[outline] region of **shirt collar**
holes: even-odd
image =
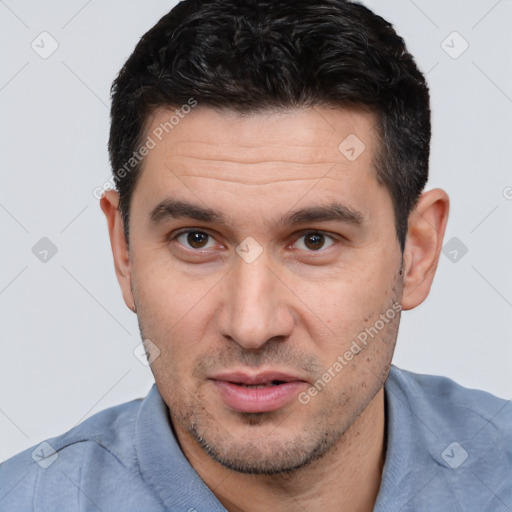
[[[385,464],[374,512],[392,510],[399,504],[404,507],[415,496],[419,495],[440,472],[442,465],[439,461],[439,456],[442,451],[442,441],[436,426],[436,418],[424,416],[429,407],[423,407],[421,402],[425,400],[424,393],[414,380],[406,378],[407,373],[392,366],[385,385],[387,442]],[[226,512],[224,508],[187,460],[177,442],[168,415],[167,407],[155,384],[141,405],[136,424],[136,448],[143,479],[156,491],[168,511],[189,510],[215,512]]]
[[[225,509],[195,471],[184,455],[175,438],[168,414],[167,407],[156,386],[154,385],[142,403],[136,422],[136,450],[143,479],[155,490],[167,510],[171,512],[175,511],[220,512],[225,512]]]

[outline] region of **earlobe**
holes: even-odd
[[[135,312],[135,304],[131,286],[131,276],[130,253],[124,232],[123,220],[119,208],[119,192],[112,190],[108,190],[104,194],[100,201],[101,208],[106,217],[114,261],[116,275],[121,288],[124,300],[129,309]]]
[[[427,297],[431,287],[441,252],[443,239],[449,214],[449,199],[447,193],[440,189],[433,189],[421,195],[415,208],[409,218],[409,225],[406,243],[404,250],[404,284],[402,302],[403,310],[412,309],[422,303]]]

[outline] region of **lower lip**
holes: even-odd
[[[237,412],[252,413],[258,413],[274,411],[286,405],[307,383],[300,381],[288,382],[278,385],[259,388],[251,388],[229,382],[212,380],[226,405]]]

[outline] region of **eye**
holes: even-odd
[[[297,248],[301,250],[314,251],[318,251],[329,247],[334,244],[334,240],[331,237],[320,232],[309,232],[299,238],[295,244]]]
[[[214,239],[210,235],[206,233],[201,231],[190,230],[179,233],[175,238],[181,245],[187,248],[192,249],[209,249],[215,246]]]

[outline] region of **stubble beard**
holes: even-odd
[[[323,457],[338,444],[385,383],[389,371],[401,314],[396,317],[379,335],[380,339],[370,342],[379,344],[382,350],[386,349],[386,358],[371,372],[376,379],[371,389],[358,383],[358,388],[366,387],[365,396],[356,406],[353,399],[359,389],[341,387],[336,394],[327,386],[318,394],[325,402],[317,414],[307,416],[306,424],[293,434],[285,436],[279,433],[280,426],[287,421],[286,431],[291,432],[290,417],[293,413],[281,411],[262,413],[237,413],[237,423],[256,432],[259,426],[271,423],[275,426],[270,434],[247,437],[233,435],[207,409],[208,402],[198,389],[192,395],[187,391],[183,391],[180,382],[168,387],[167,402],[170,420],[175,432],[184,431],[215,461],[228,469],[242,474],[273,475],[294,472],[306,467]],[[272,362],[289,362],[290,349],[281,345],[278,340],[274,346],[270,340],[267,353],[257,362],[239,346],[237,350],[240,357],[231,357],[235,352],[227,354],[230,361],[243,362],[251,366]],[[310,359],[303,357],[300,364],[294,366],[313,370],[310,375],[318,374],[318,369]],[[393,288],[393,296],[401,297],[402,281],[400,272]],[[139,317],[140,334],[145,340],[144,327]],[[302,356],[294,352],[293,362]],[[366,359],[366,347],[360,354]]]

